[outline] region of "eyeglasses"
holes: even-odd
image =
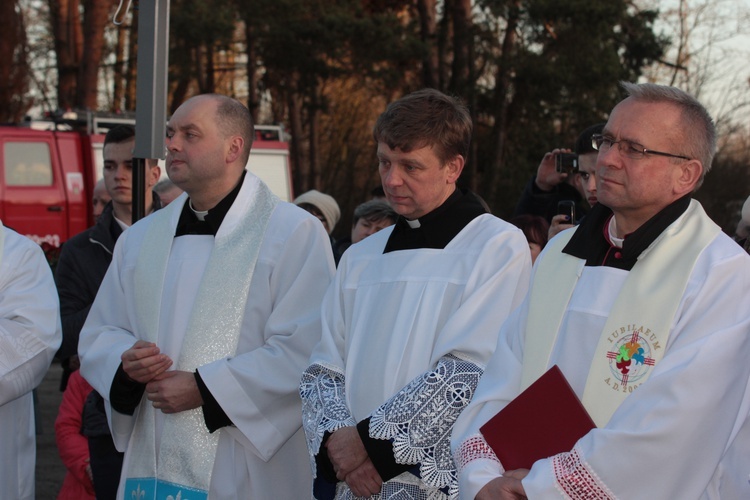
[[[612,146],[617,145],[620,152],[625,156],[632,159],[642,159],[648,154],[690,160],[689,157],[647,149],[640,144],[624,139],[616,141],[611,137],[605,136],[595,133],[592,137],[592,147],[596,150],[602,152],[608,151]]]

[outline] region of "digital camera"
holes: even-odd
[[[557,153],[555,156],[556,171],[559,173],[566,173],[570,174],[578,172],[578,155],[575,153]]]

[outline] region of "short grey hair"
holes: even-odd
[[[390,220],[393,224],[397,220],[398,214],[387,202],[380,200],[370,200],[359,205],[354,209],[353,224],[355,224],[361,219],[373,222],[377,222],[386,219]]]
[[[637,84],[628,82],[621,82],[622,88],[627,92],[628,96],[638,101],[659,103],[664,102],[673,104],[681,109],[685,125],[682,130],[685,150],[679,153],[700,161],[703,166],[703,171],[694,189],[701,186],[707,173],[711,168],[717,145],[717,134],[714,122],[707,110],[699,101],[686,92],[675,87],[659,85],[650,83]]]

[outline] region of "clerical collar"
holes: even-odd
[[[208,214],[208,210],[203,211],[199,211],[195,209],[192,205],[192,200],[188,199],[188,206],[192,211],[196,217],[199,221],[204,221],[207,214]]]
[[[401,250],[424,248],[443,249],[471,220],[487,212],[477,197],[467,190],[456,189],[442,205],[423,217],[410,221],[401,216],[399,217],[384,249],[384,253]]]
[[[617,237],[616,221],[615,217],[610,217],[609,222],[607,225],[608,235],[610,241],[615,247],[622,248],[624,243],[624,237],[622,238]]]
[[[216,235],[227,213],[236,199],[243,184],[246,173],[244,170],[242,175],[234,189],[227,194],[217,205],[210,209],[206,213],[194,211],[189,198],[183,206],[175,233],[175,237],[191,234],[206,235]],[[204,215],[202,220],[198,214]]]
[[[617,240],[610,237],[610,221],[614,217],[612,211],[600,203],[595,205],[583,220],[562,252],[585,260],[587,266],[605,266],[628,270],[632,269],[641,253],[648,248],[663,231],[683,214],[689,206],[691,199],[691,195],[686,195],[666,207],[642,225],[635,231],[624,236],[620,249],[616,244]]]

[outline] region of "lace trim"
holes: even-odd
[[[454,454],[454,459],[459,476],[467,464],[475,460],[480,459],[488,459],[496,462],[500,465],[501,473],[504,469],[501,463],[492,449],[481,434],[474,434],[463,441]]]
[[[567,452],[556,455],[551,459],[557,489],[572,500],[616,500],[615,496],[585,461],[577,445],[571,452]]]
[[[314,466],[314,457],[318,454],[325,432],[332,432],[342,427],[356,425],[356,421],[352,417],[346,404],[345,385],[345,377],[343,372],[331,367],[326,367],[319,364],[313,364],[303,373],[300,385],[300,396],[302,400],[302,418],[308,449]]]
[[[370,436],[375,439],[392,440],[395,461],[402,464],[420,464],[420,476],[426,485],[437,489],[448,487],[451,498],[457,497],[458,491],[457,471],[450,452],[450,437],[455,421],[471,400],[483,370],[474,363],[449,355],[441,358],[435,369],[416,378],[379,408],[371,415],[369,431]]]
[[[438,489],[426,487],[417,477],[409,473],[404,473],[384,483],[380,493],[367,498],[370,500],[382,500],[386,499],[393,500],[448,500],[455,497],[450,496]],[[336,491],[335,500],[354,500],[362,497],[355,497],[345,482],[339,482]]]

